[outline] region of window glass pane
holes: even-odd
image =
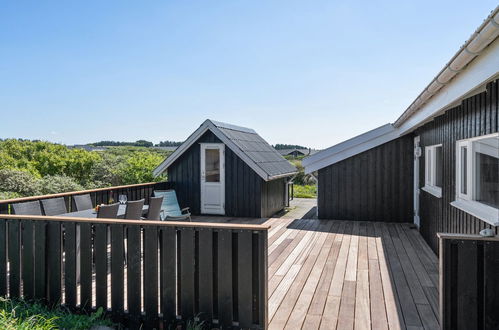
[[[440,187],[442,187],[442,148],[441,146],[435,148],[435,159],[434,163],[435,169],[435,186]]]
[[[461,189],[461,193],[463,194],[467,194],[467,148],[465,147],[461,147],[461,153],[460,151],[461,159],[461,165],[460,167],[461,171],[460,175]]]
[[[488,138],[475,142],[474,146],[475,168],[475,186],[476,192],[475,199],[480,202],[494,207],[499,208],[499,138]]]
[[[220,156],[219,158],[220,150],[218,149],[205,149],[205,172],[206,170],[205,181],[208,182],[220,182]]]

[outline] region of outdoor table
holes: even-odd
[[[57,216],[67,217],[71,217],[92,218],[97,218],[97,212],[93,209],[86,209],[88,210],[83,210],[74,212],[70,212],[59,215]],[[126,205],[120,204],[118,209],[117,218],[124,218],[126,211]],[[142,211],[143,215],[147,214],[149,206],[150,205],[144,205]]]

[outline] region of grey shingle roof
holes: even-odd
[[[237,126],[216,121],[210,120],[213,125],[228,139],[234,143],[236,147],[250,159],[267,174],[269,178],[289,174],[291,175],[297,172],[296,168],[284,158],[269,144],[252,129]]]

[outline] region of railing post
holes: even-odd
[[[7,231],[6,220],[0,218],[0,296],[5,296],[7,293]]]
[[[263,329],[267,329],[268,323],[268,234],[267,230],[258,231],[258,261],[259,268],[258,272],[259,284],[259,303],[258,314],[259,326]]]

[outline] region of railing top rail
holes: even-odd
[[[110,191],[120,189],[132,188],[136,187],[145,186],[149,186],[157,184],[159,182],[150,182],[146,183],[134,184],[129,185],[117,186],[84,190],[52,194],[23,197],[3,200],[0,200],[0,204],[13,203],[24,202],[50,198],[63,197],[91,193],[103,191]]]
[[[94,218],[67,217],[53,216],[21,215],[16,215],[0,214],[0,219],[11,220],[24,220],[47,221],[72,222],[79,222],[84,223],[88,222],[92,223],[113,224],[128,224],[152,226],[167,227],[201,228],[212,229],[226,229],[243,230],[266,231],[270,229],[271,225],[261,225],[225,223],[186,222],[182,221],[161,221],[139,220],[116,219]]]
[[[466,240],[471,240],[492,241],[499,241],[499,236],[488,236],[490,237],[473,234],[469,234],[449,233],[437,233],[437,237],[440,239],[445,239]]]

